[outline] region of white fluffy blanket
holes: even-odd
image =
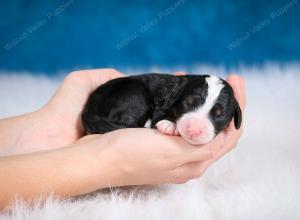
[[[214,220],[269,219],[274,219],[300,220],[300,146],[299,136],[300,126],[300,67],[297,63],[283,67],[269,65],[259,68],[239,68],[236,72],[243,74],[246,78],[248,100],[245,118],[245,132],[237,147],[230,153],[210,167],[203,177],[198,180],[182,185],[163,186],[158,188],[143,188],[127,189],[125,194],[116,190],[97,193],[93,195],[64,201],[59,201],[50,197],[42,204],[37,202],[35,206],[30,208],[20,202],[15,204],[11,213],[0,213],[0,219],[105,219],[109,220],[122,219],[130,220],[139,219],[157,219],[168,220],[185,219]],[[40,106],[47,101],[59,83],[59,78],[50,79],[42,76],[36,77],[26,74],[20,75],[1,73],[0,78],[0,95],[1,99],[0,118],[33,110]],[[197,72],[210,74],[215,73],[225,73],[225,69],[217,68],[200,67]]]

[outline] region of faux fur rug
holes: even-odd
[[[62,201],[49,197],[43,204],[37,201],[36,205],[30,208],[20,202],[16,203],[10,213],[0,213],[0,219],[96,219],[114,220],[119,219],[133,220],[138,219],[148,219],[177,220],[189,219],[206,220],[277,219],[300,220],[300,146],[299,136],[300,126],[300,66],[296,64],[283,67],[269,65],[259,68],[240,68],[235,71],[246,76],[248,102],[245,117],[245,127],[244,134],[238,145],[234,150],[211,166],[202,178],[182,185],[173,185],[157,187],[144,187],[131,189],[100,192],[88,196]],[[33,110],[45,103],[50,97],[56,88],[59,82],[58,78],[51,79],[39,76],[9,74],[1,73],[0,78],[0,95],[1,99],[0,118]],[[221,68],[200,67],[195,72],[212,74],[217,73],[225,74],[225,70]]]

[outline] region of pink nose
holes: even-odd
[[[187,131],[190,132],[188,134],[189,138],[194,138],[202,134],[202,130],[195,130],[191,131]]]
[[[200,136],[203,132],[205,128],[204,124],[203,126],[203,121],[201,120],[194,119],[196,120],[191,120],[187,123],[186,130],[187,134],[189,138],[194,138]]]

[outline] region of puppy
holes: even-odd
[[[86,104],[82,114],[82,122],[87,134],[104,133],[123,128],[135,128],[139,127],[156,128],[161,132],[168,135],[180,135],[188,142],[195,145],[204,144],[210,141],[228,125],[233,117],[235,126],[238,130],[241,124],[242,118],[240,107],[234,96],[231,86],[224,80],[215,76],[203,75],[193,75],[177,76],[165,74],[153,74],[148,74],[125,77],[112,80],[98,87],[90,96]]]

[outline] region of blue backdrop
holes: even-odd
[[[22,70],[52,74],[61,71],[70,71],[74,69],[100,67],[131,68],[147,68],[151,66],[173,67],[180,66],[188,68],[200,63],[217,64],[228,66],[234,66],[240,63],[251,64],[260,64],[266,61],[282,62],[300,61],[300,4],[298,0],[286,0],[260,1],[206,0],[198,1],[188,0],[166,1],[130,1],[114,0],[110,1],[82,0],[51,1],[25,0],[0,1],[0,70]]]

